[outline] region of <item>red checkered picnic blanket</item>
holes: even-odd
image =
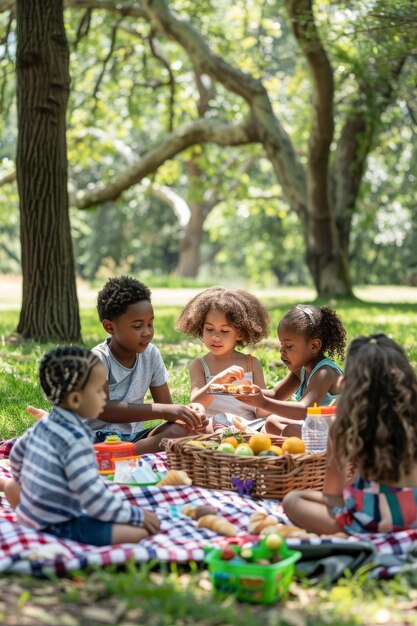
[[[139,563],[155,559],[162,562],[177,562],[202,561],[204,557],[204,546],[220,544],[226,539],[207,529],[198,528],[196,522],[180,512],[184,504],[204,504],[212,506],[222,515],[237,526],[239,535],[249,541],[255,538],[247,533],[249,520],[254,511],[263,511],[274,515],[284,523],[289,523],[278,502],[258,500],[229,491],[211,490],[193,486],[173,487],[133,487],[111,484],[108,488],[121,491],[127,499],[145,508],[152,509],[161,520],[161,531],[137,544],[125,544],[101,547],[87,545],[68,540],[60,540],[49,534],[32,530],[17,523],[14,512],[3,497],[0,506],[0,572],[30,573],[40,575],[50,572],[62,574],[91,565],[121,564],[132,558]],[[417,540],[417,529],[387,534],[366,535],[366,540],[373,543],[379,554],[393,556],[407,555]],[[346,540],[326,537],[306,540],[290,539],[286,542],[291,548],[301,547],[306,544],[319,545],[338,543]],[[166,458],[164,452],[143,457],[158,471],[166,471]],[[401,561],[397,560],[377,570],[380,577],[394,574],[402,567]],[[0,459],[6,459],[14,442],[4,442],[0,447]],[[0,463],[0,475],[10,475],[6,460]],[[350,537],[349,541],[364,541],[364,535]]]

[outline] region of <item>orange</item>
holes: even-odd
[[[230,437],[226,437],[221,440],[221,443],[227,443],[231,444],[235,449],[239,444],[238,440],[234,437],[232,436],[228,436]]]
[[[276,445],[271,445],[270,450],[270,451],[275,452],[275,454],[279,456],[284,454],[282,448]]]
[[[287,452],[291,454],[297,454],[304,453],[306,449],[305,444],[303,440],[297,437],[293,436],[294,437],[289,437],[285,439],[282,445],[282,450],[284,453]]]
[[[250,447],[256,455],[263,451],[268,451],[271,447],[271,441],[270,437],[266,434],[262,433],[254,433],[250,438],[248,443]]]

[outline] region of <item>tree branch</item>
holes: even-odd
[[[2,178],[0,180],[0,187],[4,185],[8,184],[15,181],[16,179],[16,171],[13,171],[6,175]]]
[[[85,209],[103,202],[116,200],[126,189],[139,182],[145,177],[153,172],[165,162],[192,145],[199,143],[214,143],[225,146],[234,146],[257,142],[258,138],[255,129],[252,124],[248,123],[234,126],[210,120],[198,120],[183,125],[168,135],[153,149],[139,159],[137,163],[130,167],[109,185],[84,192],[78,192],[75,197],[71,198],[71,204],[80,209]]]
[[[249,105],[254,125],[256,126],[259,140],[263,145],[291,206],[303,218],[305,213],[306,193],[305,172],[295,153],[289,136],[275,116],[267,93],[261,81],[242,71],[233,67],[220,57],[211,51],[200,34],[196,31],[186,19],[177,17],[172,14],[164,0],[143,0],[143,6],[148,17],[156,27],[176,42],[186,51],[199,74],[206,74],[223,85],[227,89],[241,96]]]

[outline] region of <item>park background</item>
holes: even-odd
[[[42,352],[58,343],[83,340],[88,348],[104,338],[94,307],[97,291],[110,275],[131,274],[152,287],[156,313],[156,342],[167,359],[175,401],[186,401],[188,392],[187,363],[202,347],[174,332],[175,319],[187,298],[211,284],[245,287],[256,293],[272,313],[271,337],[257,348],[269,385],[282,375],[274,326],[290,304],[301,301],[332,305],[341,314],[350,338],[370,332],[386,332],[402,344],[417,367],[416,91],[417,9],[409,0],[378,1],[308,0],[135,1],[89,0],[0,0],[0,425],[3,436],[19,434],[32,423],[24,407],[29,403],[47,407],[38,386],[37,367]],[[203,574],[173,573],[168,577],[131,567],[127,572],[101,572],[67,581],[40,582],[0,579],[4,601],[0,606],[4,623],[65,623],[75,624],[123,623],[124,618],[153,624],[276,624],[334,624],[415,623],[416,587],[414,571],[387,583],[367,581],[365,571],[330,588],[298,585],[284,610],[246,612],[231,601],[220,606],[213,603]]]

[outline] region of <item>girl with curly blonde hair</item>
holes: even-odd
[[[337,406],[337,414],[329,435],[329,462],[323,493],[311,491],[292,492],[285,497],[283,504],[285,511],[292,521],[312,532],[320,533],[353,532],[386,532],[417,527],[417,377],[402,348],[395,342],[383,334],[356,338],[351,344],[347,357],[343,390]]]

